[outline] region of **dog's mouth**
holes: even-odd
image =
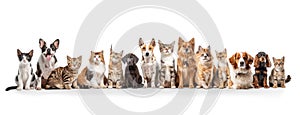
[[[50,61],[52,59],[53,55],[51,54],[44,54],[45,57],[47,61]]]

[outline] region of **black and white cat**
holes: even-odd
[[[6,88],[6,91],[13,90],[11,89],[24,90],[22,89],[28,90],[35,87],[36,83],[35,73],[34,75],[32,67],[31,62],[30,64],[33,54],[33,50],[32,50],[28,53],[22,53],[18,48],[17,50],[17,55],[20,62],[19,67],[18,74],[15,79],[17,86],[13,86]]]

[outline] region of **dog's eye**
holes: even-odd
[[[152,48],[149,48],[149,50],[152,50]]]
[[[204,56],[204,54],[201,54],[201,56]]]
[[[146,50],[146,48],[144,47],[141,49]]]

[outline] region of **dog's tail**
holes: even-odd
[[[5,91],[9,91],[15,89],[17,89],[17,86],[9,86],[11,87],[7,87],[5,90]]]
[[[291,79],[290,75],[288,75],[285,81],[285,83],[287,83],[291,81]]]

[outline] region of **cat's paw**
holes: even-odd
[[[175,89],[176,87],[177,86],[172,86],[171,89]]]
[[[25,90],[29,90],[32,89],[28,86],[29,87],[25,87]]]
[[[39,87],[36,87],[36,90],[41,90],[43,88]]]
[[[200,89],[202,87],[200,86],[196,86],[197,89]]]
[[[112,89],[113,87],[112,86],[108,86],[108,89]]]
[[[194,88],[194,85],[189,85],[189,88]]]
[[[159,86],[160,89],[163,89],[165,87],[163,86]]]
[[[183,85],[179,85],[178,88],[182,89],[183,87]]]
[[[17,87],[17,90],[20,91],[22,90],[22,87]]]

